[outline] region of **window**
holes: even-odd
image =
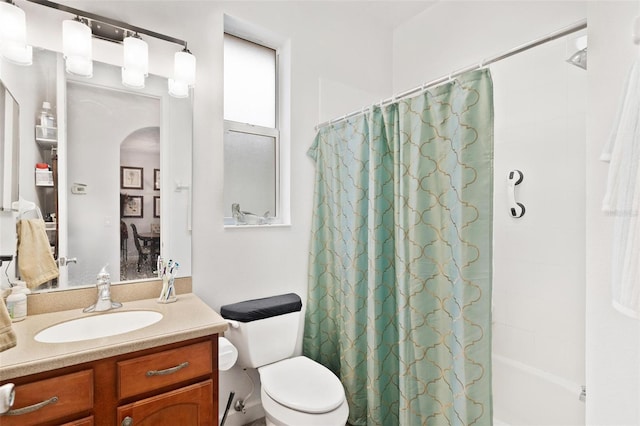
[[[279,160],[280,156],[278,120],[278,56],[275,50],[233,35],[224,33],[224,118],[225,122],[224,143],[224,200],[225,224],[234,224],[232,213],[232,204],[239,204],[240,210],[253,213],[259,216],[269,215],[277,219],[280,215],[279,194]]]

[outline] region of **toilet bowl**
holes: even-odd
[[[304,356],[292,356],[295,350],[300,322],[301,301],[298,295],[292,293],[260,299],[255,299],[222,306],[221,315],[232,325],[224,335],[238,350],[238,365],[244,368],[256,368],[259,373],[262,386],[261,393],[261,402],[266,415],[267,425],[278,426],[345,426],[349,411],[343,386],[337,376],[326,367]]]
[[[349,410],[346,399],[337,410],[327,413],[308,415],[310,414],[290,409],[274,401],[263,391],[261,391],[261,401],[265,412],[266,426],[296,426],[300,425],[309,426],[345,426],[348,416]]]
[[[266,415],[267,425],[282,426],[302,425],[309,426],[345,426],[349,412],[343,387],[339,380],[330,370],[318,363],[308,358],[300,356],[281,361],[258,368],[262,385],[261,396],[262,404]]]

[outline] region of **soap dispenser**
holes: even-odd
[[[6,301],[6,306],[12,322],[16,322],[24,320],[27,315],[27,295],[30,291],[24,282],[19,282],[19,283],[11,287],[11,292]]]

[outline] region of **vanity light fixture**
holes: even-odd
[[[32,47],[26,44],[26,19],[24,11],[18,7],[10,0],[0,1],[0,55],[9,61],[19,65],[23,65],[27,66],[32,64]]]
[[[175,53],[174,58],[174,74],[173,78],[168,80],[169,94],[175,97],[181,98],[185,98],[189,96],[189,88],[193,87],[195,83],[196,59],[186,47],[183,50]]]
[[[91,78],[93,74],[92,51],[92,34],[91,29],[88,25],[88,21],[84,20],[77,16],[74,20],[64,20],[62,25],[63,43],[63,55],[65,59],[65,68],[68,73],[83,77]]]
[[[63,48],[67,72],[80,76],[91,77],[93,73],[92,54],[92,36],[121,44],[123,45],[123,58],[122,79],[123,85],[134,88],[144,88],[146,78],[148,74],[148,45],[139,35],[145,35],[183,46],[182,50],[176,53],[174,60],[174,74],[169,80],[169,95],[177,97],[189,97],[189,89],[195,85],[196,59],[187,48],[187,42],[179,39],[109,18],[46,0],[25,0],[30,2],[76,15],[75,20],[64,20],[63,25]],[[4,22],[0,20],[0,35],[3,35]],[[11,2],[13,0],[0,0],[0,6],[5,1]]]
[[[145,83],[145,79],[148,75],[148,44],[136,33],[123,38],[123,52],[122,83],[123,85],[134,88],[144,88]]]

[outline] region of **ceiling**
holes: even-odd
[[[395,1],[390,0],[386,1],[355,1],[342,1],[342,3],[352,3],[353,5],[362,9],[362,13],[369,15],[371,19],[376,21],[388,28],[395,28],[405,22],[437,3],[437,1],[418,0],[410,1],[405,1],[401,0]],[[366,8],[361,8],[365,4]]]

